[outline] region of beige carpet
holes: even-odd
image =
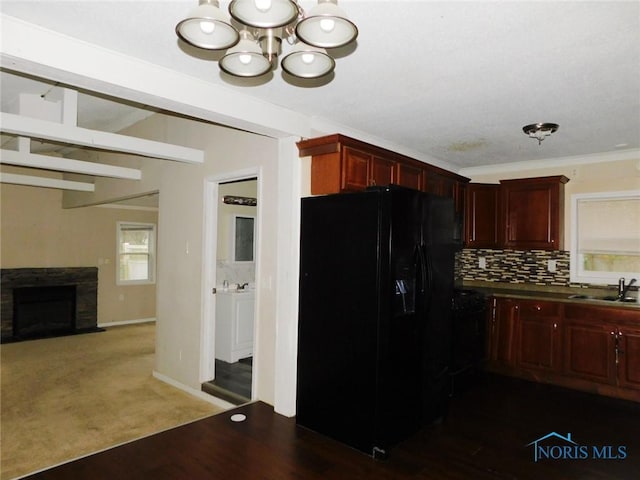
[[[220,412],[221,408],[192,396],[152,377],[154,362],[154,323],[109,328],[106,332],[6,344],[1,346],[1,412],[0,478],[4,480],[24,475],[65,461]]]

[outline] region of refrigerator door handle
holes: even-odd
[[[425,245],[421,245],[419,251],[421,252],[422,260],[424,268],[423,268],[425,280],[424,288],[426,289],[425,302],[425,309],[427,312],[431,303],[433,280],[433,275],[432,271],[433,269],[431,255]]]
[[[418,268],[417,271],[419,271],[419,292],[423,295],[427,286],[427,268],[426,261],[423,250],[422,245],[418,244],[416,246]]]

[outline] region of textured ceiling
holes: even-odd
[[[334,122],[425,154],[457,168],[615,152],[640,148],[640,2],[576,2],[340,1],[340,5],[359,27],[357,46],[339,50],[334,76],[310,89],[291,83],[277,69],[269,82],[253,82],[246,86],[221,74],[214,59],[217,55],[191,48],[178,41],[173,27],[198,2],[178,1],[71,2],[49,1],[3,1],[0,8],[6,14],[76,38],[196,77],[309,115]],[[127,123],[116,116],[131,115],[131,109],[110,110],[105,104],[85,100],[87,107],[81,114],[83,124],[96,128]],[[522,133],[521,126],[537,122],[556,122],[561,128],[540,145]],[[2,88],[3,111],[17,89]],[[308,10],[315,2],[299,2]]]

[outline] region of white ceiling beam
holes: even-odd
[[[0,183],[4,183],[20,185],[41,187],[59,189],[92,192],[95,190],[95,184],[80,182],[42,177],[24,175],[7,173],[0,173]]]
[[[0,164],[5,164],[50,170],[69,172],[90,175],[135,180],[140,180],[142,177],[141,170],[109,165],[58,157],[34,154],[26,152],[14,151],[4,149],[0,151]]]
[[[62,111],[62,124],[77,126],[78,101],[78,91],[67,88],[63,88]]]
[[[3,112],[0,116],[0,125],[1,131],[6,133],[83,146],[100,149],[174,161],[196,164],[204,162],[204,152],[201,150],[160,142],[107,132],[103,132],[49,121],[36,119]]]
[[[77,87],[197,118],[272,137],[303,136],[311,136],[310,119],[307,115],[266,102],[244,93],[135,58],[81,41],[7,15],[0,14],[0,66],[12,70],[46,78]]]

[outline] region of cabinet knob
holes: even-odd
[[[537,311],[541,311],[541,306],[537,305],[535,306],[537,307],[535,307]]]
[[[557,323],[554,323],[553,326],[554,330],[556,330],[558,326]]]

